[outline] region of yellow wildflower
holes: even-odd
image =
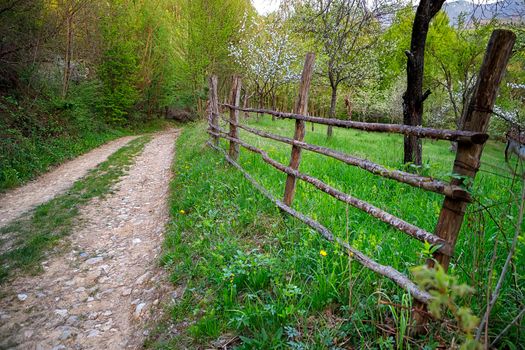
[[[185,214],[186,212],[182,209],[178,212],[181,214]]]
[[[324,257],[327,256],[327,252],[324,250],[320,250],[320,255]]]

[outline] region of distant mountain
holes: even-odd
[[[474,20],[485,22],[495,18],[501,21],[508,22],[524,22],[525,10],[525,0],[505,0],[492,3],[478,4],[464,0],[457,0],[459,1],[445,2],[443,9],[447,14],[454,25],[458,23],[460,16],[464,16],[464,20],[468,23],[470,23]]]

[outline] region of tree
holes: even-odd
[[[350,0],[306,0],[302,5],[298,5],[299,30],[309,34],[317,45],[318,51],[317,60],[321,75],[327,78],[331,91],[329,118],[335,118],[338,91],[340,84],[345,83],[352,85],[358,85],[364,80],[368,78],[372,70],[369,65],[373,60],[374,49],[378,42],[380,31],[380,26],[375,16],[378,9],[368,9],[365,2]],[[328,125],[327,134],[328,138],[332,136],[332,127]]]
[[[283,23],[278,18],[262,20],[259,24],[254,18],[250,18],[246,15],[241,26],[239,34],[240,39],[238,43],[230,45],[230,54],[243,72],[243,78],[248,86],[252,88],[257,95],[259,107],[262,108],[265,97],[270,97],[273,104],[272,108],[276,108],[275,104],[277,89],[283,85],[299,79],[297,68],[297,55],[294,51],[290,35]]]
[[[456,28],[450,26],[448,16],[444,13],[438,13],[431,24],[428,37],[427,50],[429,57],[425,75],[438,86],[446,92],[454,117],[454,124],[457,129],[462,129],[464,122],[463,116],[474,86],[477,74],[485,48],[484,44],[492,30],[492,26],[482,26],[476,25],[472,28],[465,28],[460,21]],[[456,144],[451,147],[455,150]]]
[[[58,33],[58,25],[47,16],[46,11],[46,6],[43,1],[23,0],[11,0],[9,1],[3,1],[0,6],[0,93],[10,92],[13,89],[20,89],[22,84],[21,81],[22,72],[31,64],[31,60],[39,62],[41,52],[40,45],[44,42]]]
[[[237,40],[244,13],[251,13],[253,9],[249,0],[182,0],[183,16],[185,28],[185,38],[182,42],[185,59],[185,69],[187,69],[187,76],[190,81],[194,99],[202,111],[203,102],[206,98],[205,89],[207,85],[207,77],[212,74],[226,76],[232,73],[227,69],[232,67],[229,56],[229,44]]]
[[[60,4],[63,9],[63,14],[61,15],[65,18],[66,26],[66,43],[65,47],[63,76],[62,87],[62,97],[65,98],[68,94],[71,77],[73,53],[74,39],[75,18],[80,11],[84,8],[87,3],[87,0],[66,0]]]
[[[438,12],[441,8],[445,0],[421,0],[417,8],[412,29],[410,50],[405,51],[407,58],[407,88],[403,98],[403,121],[405,125],[422,125],[423,107],[423,102],[427,99],[430,94],[430,90],[423,91],[425,47],[430,23],[432,19]],[[405,136],[404,141],[404,162],[418,165],[422,165],[422,145],[420,139],[415,136]]]

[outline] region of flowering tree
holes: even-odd
[[[273,102],[272,108],[276,108],[275,102],[277,89],[283,85],[299,79],[299,75],[297,71],[297,54],[295,54],[288,30],[279,19],[268,19],[259,23],[253,18],[249,18],[245,15],[239,34],[240,42],[230,44],[230,55],[241,69],[244,80],[244,86],[252,90],[252,94],[245,93],[245,105],[249,96],[257,95],[259,107],[262,108],[264,99],[270,97]]]

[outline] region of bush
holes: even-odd
[[[47,170],[50,166],[74,157],[80,154],[124,133],[110,128],[99,115],[100,82],[92,81],[72,87],[70,95],[66,100],[53,95],[27,99],[22,98],[18,99],[11,96],[0,97],[0,127],[1,131],[0,144],[0,191],[19,185],[24,182]]]

